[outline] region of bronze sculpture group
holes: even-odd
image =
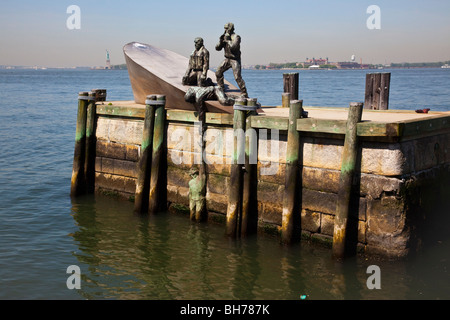
[[[215,48],[218,51],[224,50],[224,56],[225,58],[216,71],[216,75],[217,85],[215,85],[211,79],[206,76],[209,69],[209,51],[205,48],[203,39],[200,37],[195,38],[194,43],[195,49],[190,56],[188,68],[182,79],[182,84],[191,86],[185,96],[185,100],[190,102],[195,103],[200,113],[205,113],[201,108],[202,102],[208,100],[218,100],[223,105],[232,105],[234,101],[233,97],[228,97],[225,92],[224,73],[231,68],[233,71],[234,77],[241,91],[241,96],[247,98],[248,96],[245,82],[242,78],[241,71],[241,52],[240,47],[241,39],[239,35],[235,34],[234,23],[227,23],[224,27],[225,31],[221,36],[218,43]]]
[[[190,57],[188,67],[182,79],[182,84],[191,87],[186,91],[185,100],[188,102],[194,103],[198,112],[198,118],[200,122],[205,123],[205,106],[204,101],[209,100],[217,100],[223,105],[233,105],[236,97],[227,95],[225,91],[224,74],[227,70],[232,69],[236,81],[241,91],[241,97],[248,98],[246,86],[241,74],[241,54],[240,47],[241,39],[239,35],[234,33],[234,23],[227,23],[224,27],[224,32],[215,48],[218,51],[224,50],[224,54],[225,58],[219,66],[216,72],[216,76],[217,84],[215,85],[211,79],[207,77],[209,66],[209,51],[205,48],[203,39],[199,37],[195,38],[194,43],[195,48]],[[203,221],[206,217],[206,169],[203,160],[199,169],[191,168],[190,174],[192,178],[189,183],[189,196],[190,220]],[[200,134],[203,136],[206,125],[200,127]],[[202,138],[202,151],[204,148],[204,142]]]

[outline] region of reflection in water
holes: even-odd
[[[236,241],[226,238],[223,225],[192,223],[187,216],[165,213],[153,216],[139,216],[133,214],[133,203],[98,196],[88,196],[72,201],[74,217],[79,229],[72,236],[79,249],[75,254],[82,271],[82,299],[152,299],[156,300],[191,299],[199,300],[220,299],[268,299],[299,300],[302,295],[310,299],[404,299],[449,298],[448,284],[447,255],[424,255],[424,259],[416,258],[409,261],[386,261],[356,257],[339,264],[331,259],[329,248],[304,242],[289,247],[281,246],[275,238],[260,235]],[[369,290],[366,285],[368,275],[365,271],[372,263],[381,267],[381,290]]]

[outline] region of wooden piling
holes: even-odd
[[[389,101],[390,83],[391,73],[367,73],[366,76],[365,101],[364,103],[365,109],[378,110],[388,110],[389,106]]]
[[[226,226],[226,234],[231,237],[239,236],[241,223],[240,218],[240,214],[242,210],[242,192],[243,170],[245,163],[245,135],[244,131],[245,127],[246,111],[239,110],[239,107],[246,106],[246,99],[237,99],[234,108],[233,128],[234,134],[234,148],[232,158],[229,191],[229,195],[227,211]]]
[[[163,95],[158,95],[155,107],[155,115],[152,148],[152,165],[150,181],[149,200],[149,206],[148,211],[150,214],[154,214],[163,211],[167,210],[167,204],[166,200],[167,196],[167,188],[165,183],[166,171],[166,158],[164,142],[165,142],[165,127],[166,111],[165,107],[166,97]]]
[[[155,113],[155,105],[152,103],[156,101],[156,95],[147,96],[145,111],[144,126],[140,152],[140,156],[137,169],[138,173],[136,183],[136,187],[134,209],[135,213],[143,213],[148,212],[150,182],[150,175],[152,163],[152,153],[153,137]]]
[[[84,167],[86,147],[86,128],[87,114],[88,96],[88,92],[80,92],[78,99],[78,108],[76,129],[75,144],[74,153],[73,168],[71,182],[71,196],[78,196],[86,192],[85,187]]]
[[[299,156],[300,142],[300,134],[297,130],[297,120],[301,118],[303,100],[292,100],[290,103],[290,109],[288,127],[288,135],[286,157],[285,189],[283,202],[282,221],[281,236],[282,234],[282,242],[288,244],[300,240],[300,220],[301,216],[299,198],[301,185],[300,184]]]
[[[97,94],[94,92],[90,92],[88,95],[89,99],[87,108],[86,131],[86,150],[84,168],[84,172],[86,188],[86,193],[93,193],[95,189],[95,169],[96,147],[96,108]]]
[[[257,232],[258,216],[257,191],[257,165],[258,143],[257,131],[250,126],[250,116],[255,116],[257,111],[248,111],[246,120],[245,133],[246,140],[245,151],[245,167],[243,179],[243,195],[241,231],[241,236],[244,237],[253,234]],[[257,99],[247,99],[247,107],[257,107]]]
[[[299,98],[299,73],[284,73],[283,76],[284,91],[283,92],[292,94],[291,95],[291,99],[294,100],[298,100]]]
[[[106,101],[107,94],[107,90],[105,89],[92,89],[91,91],[95,93],[95,97],[97,102],[102,102]]]
[[[285,93],[282,93],[282,108],[289,108],[290,106],[291,97],[291,93],[287,92],[283,92]]]
[[[357,129],[357,124],[361,122],[363,106],[363,103],[354,102],[350,104],[347,123],[346,130],[339,183],[338,199],[336,208],[336,212],[334,224],[333,243],[332,253],[336,259],[340,259],[344,258],[347,252],[346,248],[348,239],[347,235],[351,200],[353,188],[353,181],[356,167],[357,167],[358,144]]]

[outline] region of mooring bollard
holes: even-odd
[[[358,148],[357,125],[361,121],[362,117],[363,103],[354,102],[350,104],[347,123],[340,175],[338,197],[334,224],[333,243],[332,254],[337,259],[345,258],[347,241],[349,216],[351,199],[353,188],[353,180],[357,163]]]
[[[148,213],[154,214],[167,209],[166,206],[167,190],[165,178],[166,174],[166,164],[165,160],[166,158],[164,145],[165,137],[165,126],[166,112],[165,108],[166,98],[164,95],[157,95],[157,99],[155,102],[155,114],[154,129],[152,147],[152,166],[150,178],[149,203]]]
[[[76,129],[75,144],[74,152],[73,169],[71,181],[71,196],[77,196],[85,193],[85,186],[84,167],[86,147],[86,130],[87,112],[88,98],[89,100],[88,92],[80,92],[78,98],[78,108]]]
[[[90,92],[88,95],[89,99],[87,108],[86,131],[86,150],[84,168],[84,173],[87,193],[93,193],[95,189],[95,169],[96,147],[96,138],[95,134],[96,122],[96,106],[97,96],[95,92]]]
[[[226,226],[226,232],[229,237],[236,237],[240,232],[240,214],[242,210],[242,193],[243,169],[245,162],[245,124],[246,112],[244,108],[246,105],[246,99],[236,99],[234,107],[233,129],[234,133],[234,148],[232,158],[229,189],[229,195],[227,211]]]
[[[150,183],[150,176],[152,161],[152,153],[153,137],[155,113],[155,109],[156,95],[147,96],[145,111],[144,125],[140,153],[140,157],[137,168],[138,174],[136,184],[134,211],[137,213],[144,213],[148,211]]]
[[[250,116],[256,116],[256,109],[258,106],[257,99],[251,98],[247,100],[247,109],[249,109],[246,118],[245,135],[246,139],[245,152],[245,169],[243,179],[243,200],[242,209],[241,236],[245,236],[253,234],[257,232],[258,215],[257,192],[257,167],[258,145],[258,138],[256,130],[251,127],[250,120]]]
[[[286,157],[285,189],[282,216],[282,229],[281,227],[282,242],[288,244],[300,239],[300,222],[301,214],[299,209],[300,205],[299,200],[300,177],[299,162],[300,134],[297,130],[297,120],[301,118],[303,101],[301,100],[292,100],[290,103],[290,108],[288,128],[288,135]]]

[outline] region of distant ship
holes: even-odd
[[[441,68],[446,69],[450,68],[450,65],[446,64],[442,66],[441,67]]]

